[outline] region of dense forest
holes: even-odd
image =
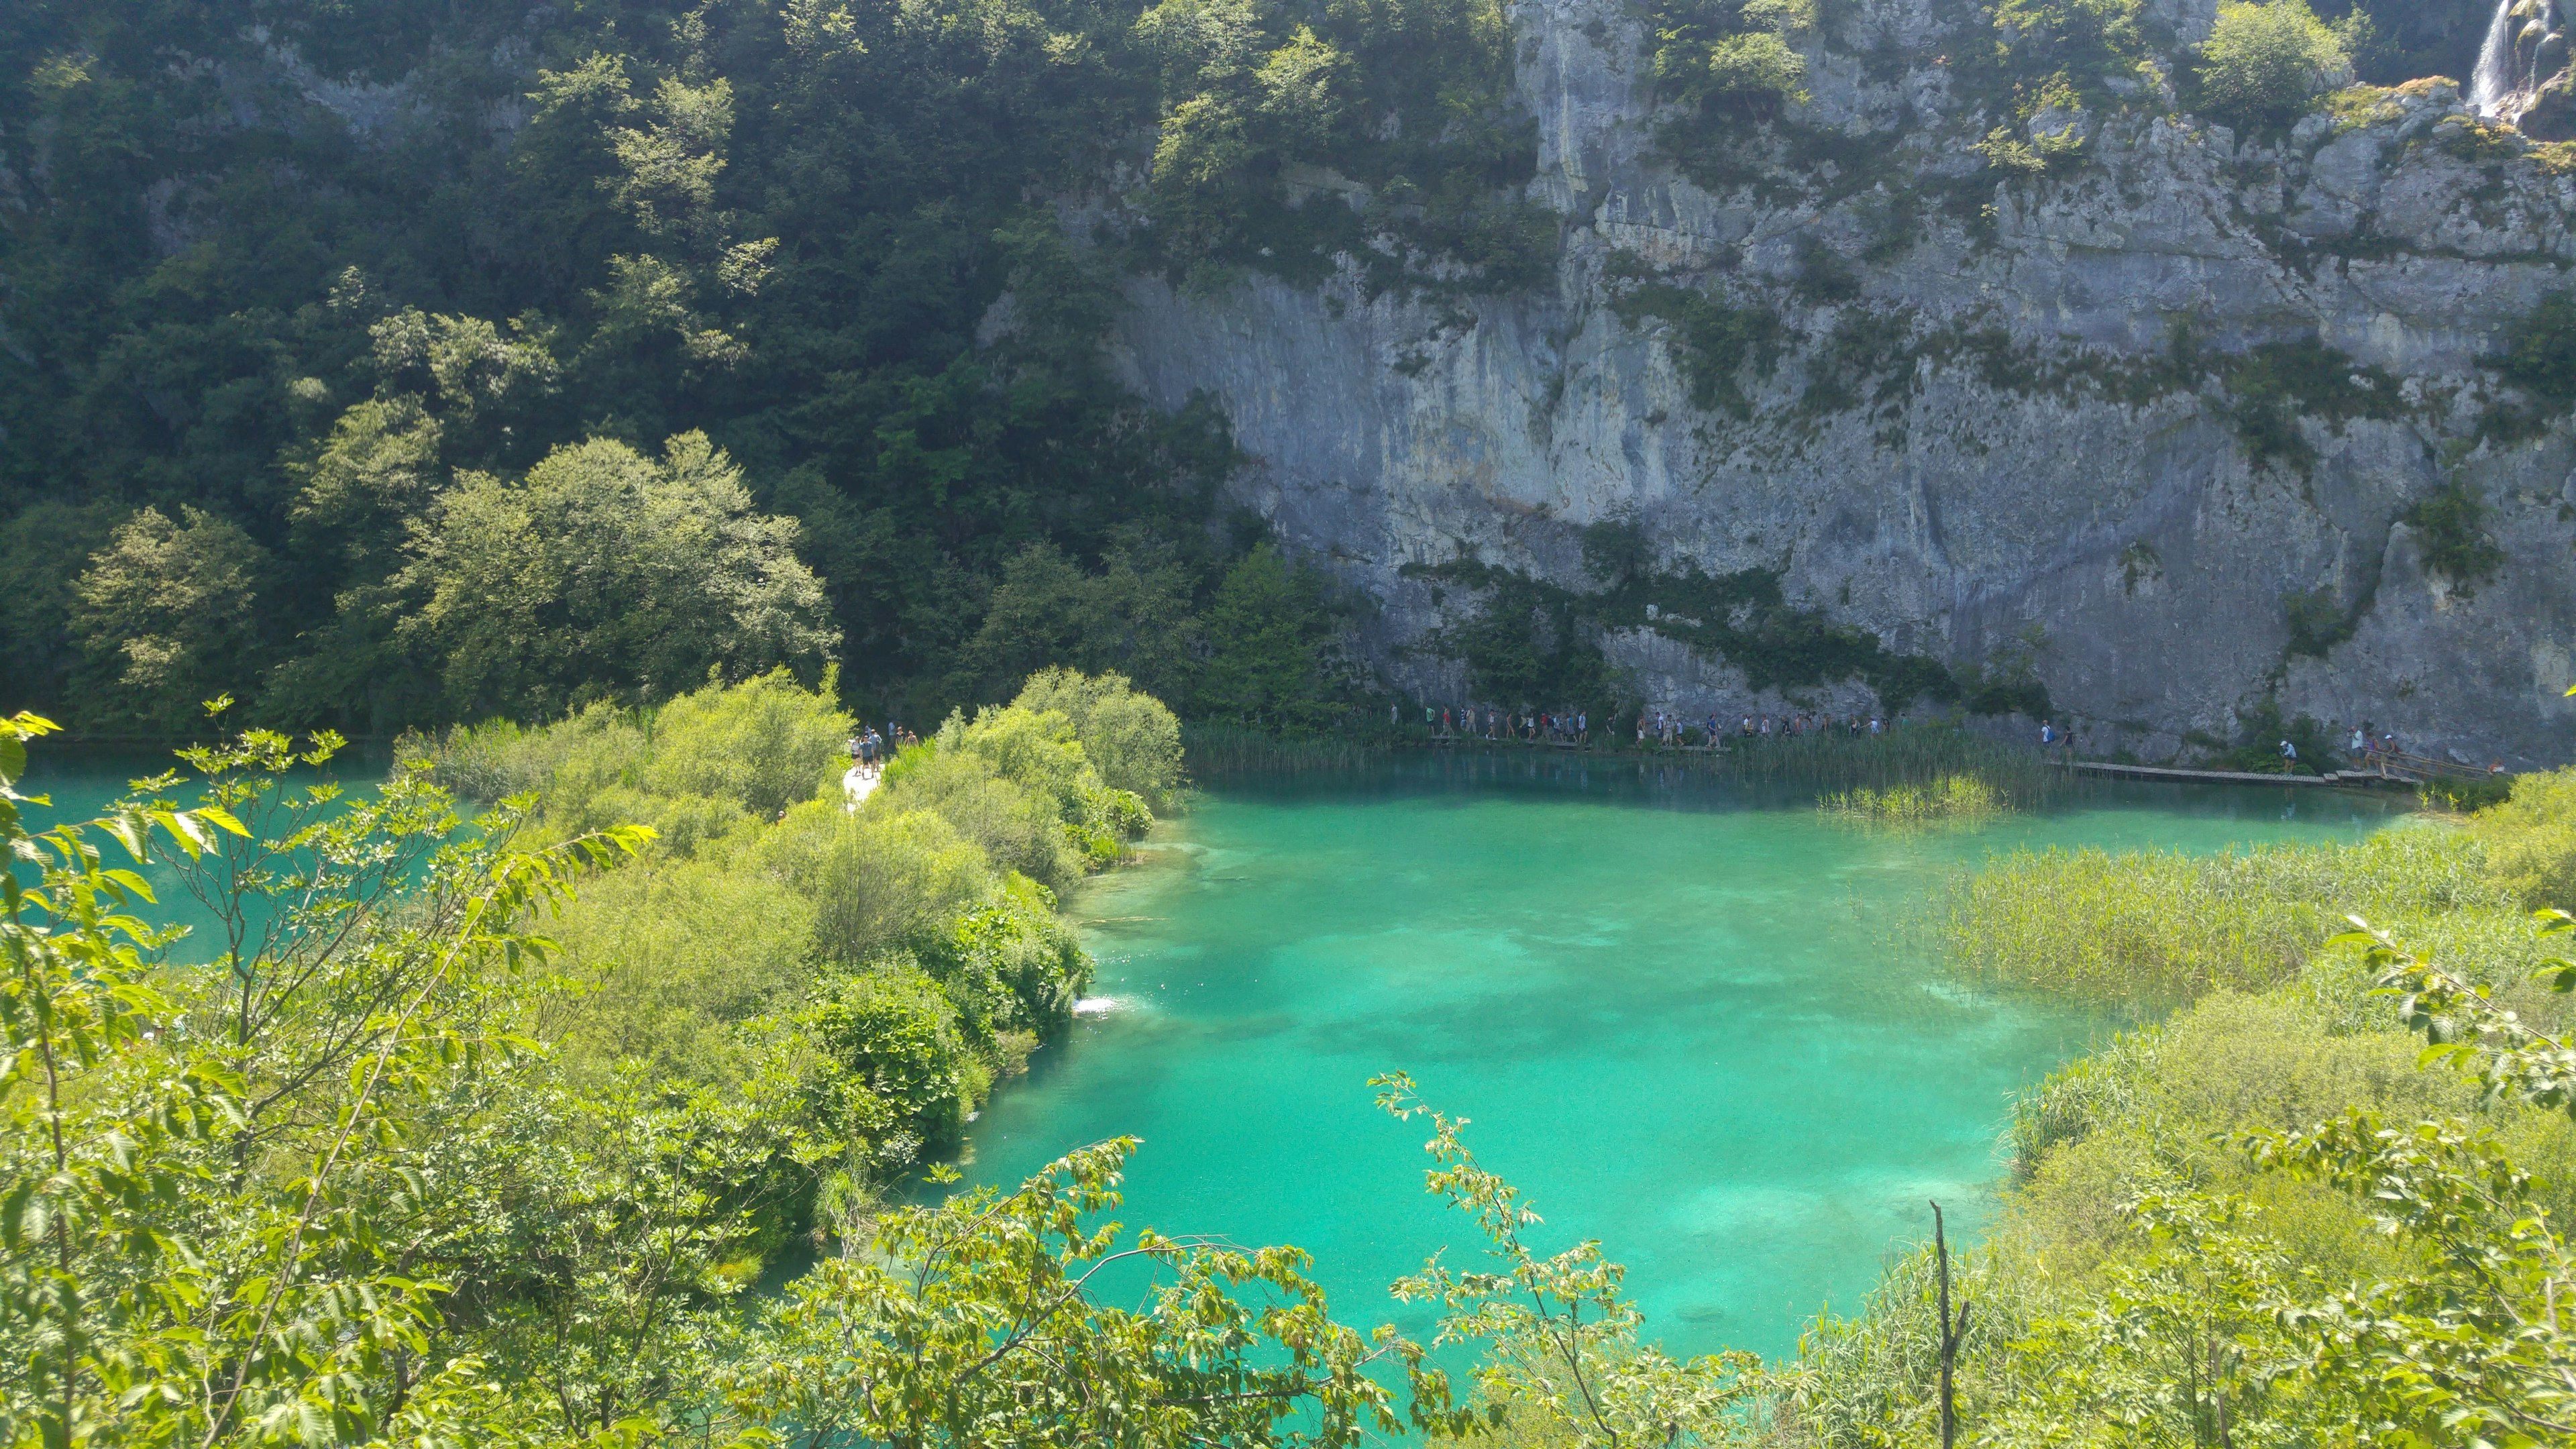
[[[1393,187],[1386,212],[1311,243],[1353,246],[1377,222],[1421,265],[1463,254],[1500,273],[1544,269],[1549,230],[1509,197],[1530,164],[1530,123],[1508,106],[1509,41],[1499,10],[1474,0],[1316,8],[1176,3],[1141,12],[1079,4],[89,4],[46,1],[0,18],[0,576],[11,704],[57,704],[77,684],[81,725],[130,734],[185,728],[199,701],[227,689],[261,720],[372,732],[494,713],[543,718],[589,698],[666,698],[707,678],[840,663],[847,698],[926,720],[1054,661],[1117,668],[1183,706],[1275,725],[1282,677],[1306,709],[1329,692],[1327,598],[1302,571],[1253,555],[1260,524],[1228,515],[1217,488],[1237,459],[1214,409],[1145,410],[1112,380],[1098,349],[1119,268],[1219,269],[1268,252],[1285,158],[1312,155]]]

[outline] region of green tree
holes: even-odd
[[[299,756],[282,737],[256,733],[187,755],[203,782],[193,809],[146,794],[93,821],[38,829],[17,786],[44,720],[0,720],[0,842],[32,878],[0,873],[0,1032],[0,1181],[0,1343],[0,1397],[13,1446],[183,1442],[212,1445],[477,1434],[495,1403],[442,1329],[438,1249],[456,1225],[433,1143],[449,1113],[477,1097],[478,1066],[509,1050],[490,988],[548,948],[524,929],[529,915],[561,905],[576,875],[635,849],[643,833],[619,832],[528,855],[503,852],[494,838],[433,851],[457,822],[434,787],[397,780],[377,800],[340,802],[326,789],[288,803],[275,789],[281,769],[328,759],[330,739]],[[137,917],[155,898],[141,867],[171,870],[227,926],[207,969],[171,974],[157,958],[184,934]],[[263,837],[241,818],[256,806],[287,810],[288,834]]]
[[[806,1443],[844,1437],[909,1446],[1245,1443],[1284,1446],[1353,1446],[1413,1423],[1463,1427],[1448,1410],[1446,1379],[1389,1328],[1365,1335],[1331,1320],[1323,1293],[1305,1275],[1307,1256],[1290,1247],[1244,1249],[1171,1239],[1148,1228],[1123,1243],[1115,1223],[1094,1229],[1085,1221],[1114,1208],[1134,1139],[1116,1139],[1071,1153],[1006,1194],[987,1189],[933,1208],[903,1208],[842,1227],[843,1250],[800,1279],[766,1318],[760,1352],[747,1355],[733,1376],[727,1400],[752,1423],[792,1425]],[[1093,1279],[1125,1262],[1153,1265],[1157,1279],[1133,1309],[1103,1303]],[[1373,1371],[1401,1371],[1412,1390],[1408,1415]]]
[[[305,559],[329,559],[338,567],[316,571],[326,588],[350,579],[378,580],[397,566],[410,523],[424,513],[444,479],[439,463],[441,427],[414,396],[364,400],[343,412],[319,447],[289,467],[302,486],[290,512],[295,549]]]
[[[77,599],[76,584],[88,558],[107,543],[123,512],[111,503],[45,499],[32,503],[0,523],[0,639],[6,640],[11,665],[0,685],[0,712],[60,699],[80,655],[67,627]]]
[[[1527,1244],[1522,1232],[1542,1220],[1511,1183],[1481,1165],[1462,1137],[1466,1123],[1421,1101],[1409,1076],[1392,1072],[1372,1079],[1380,1109],[1399,1121],[1428,1118],[1434,1133],[1423,1148],[1436,1164],[1425,1172],[1426,1190],[1473,1218],[1487,1241],[1488,1271],[1455,1270],[1436,1258],[1389,1289],[1400,1301],[1432,1303],[1441,1312],[1432,1347],[1475,1344],[1482,1350],[1476,1376],[1489,1426],[1510,1419],[1532,1421],[1548,1439],[1585,1449],[1617,1449],[1625,1444],[1710,1445],[1732,1442],[1756,1387],[1757,1357],[1734,1351],[1677,1361],[1639,1338],[1644,1315],[1624,1293],[1625,1268],[1607,1257],[1597,1239],[1543,1257]],[[1469,1419],[1433,1424],[1463,1438]]]
[[[1036,671],[1055,664],[1085,671],[1118,671],[1157,696],[1186,700],[1196,631],[1189,572],[1165,550],[1112,547],[1097,574],[1087,574],[1051,544],[1036,543],[1005,564],[977,631],[960,648],[950,687],[962,697],[976,698],[1016,688]]]
[[[734,465],[699,433],[672,438],[658,462],[608,439],[557,449],[518,482],[473,473],[442,494],[414,538],[395,590],[401,602],[393,638],[439,669],[443,710],[452,715],[494,710],[542,718],[590,697],[669,697],[715,673],[740,679],[785,664],[818,671],[837,650],[818,581],[794,556],[795,523],[757,513]]]
[[[1155,810],[1173,807],[1184,780],[1184,758],[1178,719],[1157,697],[1133,688],[1127,678],[1114,672],[1087,677],[1072,669],[1057,668],[1035,672],[1012,704],[1021,710],[1060,712],[1070,721],[1083,751],[1108,787],[1132,792]]]
[[[145,507],[120,526],[78,579],[72,627],[85,658],[96,703],[86,714],[95,723],[176,733],[201,718],[200,707],[233,682],[255,678],[261,643],[253,589],[266,556],[237,524],[187,505],[176,522],[156,508]]]
[[[2214,118],[2247,129],[2280,127],[2308,113],[2318,96],[2351,80],[2351,59],[2337,33],[2316,17],[2304,0],[2227,0],[2219,6],[2213,32],[2200,48],[2195,83],[2200,110]]]
[[[1198,698],[1199,711],[1208,717],[1242,724],[1293,731],[1316,728],[1331,716],[1335,692],[1327,671],[1325,650],[1338,632],[1314,575],[1265,541],[1230,568],[1206,614],[1204,624],[1210,654],[1203,667]]]

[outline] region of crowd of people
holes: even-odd
[[[1625,722],[1610,718],[1600,722],[1605,742],[1630,734],[1639,749],[1724,750],[1730,741],[1755,742],[1770,738],[1833,734],[1877,736],[1909,725],[1908,716],[1853,713],[1838,717],[1830,712],[1724,715],[1713,712],[1694,719],[1672,710],[1642,710]],[[1587,710],[1556,712],[1524,708],[1513,711],[1472,704],[1458,707],[1423,705],[1423,724],[1427,734],[1439,740],[1478,739],[1499,743],[1514,742],[1582,749],[1595,746],[1595,725]],[[1401,724],[1400,706],[1389,705],[1389,724]]]
[[[863,776],[872,779],[880,774],[886,762],[903,749],[920,743],[918,736],[890,720],[881,733],[873,724],[864,726],[861,733],[848,739],[848,749],[853,765]]]

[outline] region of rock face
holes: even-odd
[[[1635,13],[1612,0],[1523,0],[1519,84],[1541,138],[1532,196],[1564,217],[1556,287],[1539,295],[1367,295],[1354,271],[1316,290],[1252,276],[1205,296],[1138,279],[1116,347],[1133,386],[1169,406],[1202,389],[1223,401],[1252,465],[1237,486],[1289,545],[1379,601],[1368,640],[1390,672],[1427,696],[1465,698],[1465,670],[1414,646],[1477,600],[1402,571],[1467,555],[1580,591],[1586,525],[1633,522],[1666,568],[1776,571],[1788,600],[1962,672],[2021,656],[2090,746],[2158,758],[2241,733],[2258,708],[2395,730],[2411,745],[2524,767],[2575,755],[2576,441],[2564,419],[2514,433],[2481,424],[2513,396],[2482,363],[2576,261],[2576,180],[2514,136],[2472,125],[2455,87],[2426,82],[2354,101],[2267,142],[2169,114],[2150,97],[2121,114],[2043,113],[2031,127],[2085,138],[2081,157],[2043,172],[1991,169],[1975,143],[2012,119],[1955,96],[1944,48],[1984,42],[1944,0],[1858,0],[1805,46],[1811,99],[1774,126],[1740,125],[1727,172],[1663,141]],[[1853,679],[1752,691],[1739,668],[1644,629],[1603,640],[1650,705],[1687,712],[1856,706],[1868,692]],[[1644,284],[1777,318],[1778,365],[1738,370],[1750,417],[1694,406],[1687,339],[1633,301]],[[2165,0],[2161,21],[2185,40],[2213,5]]]

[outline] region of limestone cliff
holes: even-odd
[[[2512,397],[2483,362],[2576,261],[2565,160],[2473,119],[2450,84],[2355,95],[2276,138],[2241,137],[2153,104],[2029,117],[2028,131],[2072,147],[2046,168],[1997,168],[1977,144],[2013,120],[1956,91],[1945,55],[1979,18],[1947,0],[1851,0],[1803,41],[1809,99],[1771,125],[1745,121],[1699,158],[1664,125],[1635,11],[1613,0],[1522,0],[1519,87],[1541,135],[1534,196],[1565,219],[1554,288],[1522,295],[1368,293],[1355,269],[1317,289],[1254,275],[1193,292],[1138,278],[1116,347],[1133,386],[1170,406],[1203,389],[1223,400],[1250,465],[1236,486],[1291,545],[1381,602],[1368,636],[1383,665],[1427,695],[1464,697],[1461,666],[1417,646],[1482,600],[1413,570],[1467,556],[1569,589],[1590,589],[1580,541],[1588,524],[1633,523],[1663,567],[1775,575],[1787,601],[1961,672],[2022,661],[2092,746],[2164,758],[2196,738],[2233,739],[2256,708],[2393,728],[2416,745],[2520,765],[2569,759],[2576,725],[2576,438],[2565,421],[2495,427]],[[1861,703],[1857,678],[1749,687],[1741,663],[1646,624],[1603,639],[1652,704],[1697,713]],[[1668,301],[1679,296],[1774,321],[1777,343],[1756,356],[1695,357]],[[2206,33],[2215,0],[2164,0],[2157,17],[2177,46]],[[1750,406],[1711,405],[1711,371]]]

